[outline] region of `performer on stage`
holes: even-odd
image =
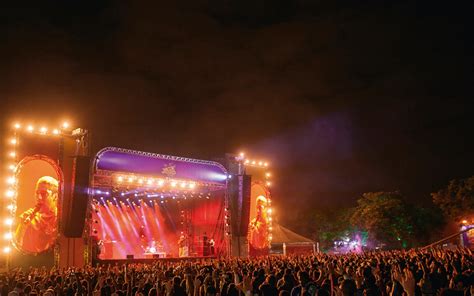
[[[57,237],[57,214],[58,182],[55,178],[48,176],[42,176],[37,182],[35,190],[36,198],[36,205],[22,213],[19,217],[19,222],[14,235],[14,242],[17,247],[23,251],[29,253],[39,253],[48,250],[54,244]]]
[[[212,237],[209,241],[210,255],[213,256],[215,255],[215,242],[213,238]]]
[[[187,236],[184,234],[182,234],[179,239],[178,243],[179,251],[179,257],[187,257],[189,256],[189,252],[188,241]]]

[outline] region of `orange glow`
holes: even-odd
[[[29,132],[33,132],[34,131],[34,127],[31,125],[30,124],[27,128],[28,133]]]
[[[22,126],[18,123],[15,123],[14,126],[15,129],[20,129],[21,127]]]
[[[466,220],[462,220],[463,225],[464,224],[467,224],[469,222]]]
[[[65,129],[69,128],[70,124],[67,122],[63,122],[62,127],[64,129]]]
[[[12,145],[16,145],[17,144],[17,140],[14,138],[10,140],[10,142]]]

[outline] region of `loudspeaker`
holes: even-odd
[[[236,175],[231,180],[229,185],[230,189],[229,201],[231,214],[231,222],[232,234],[236,236],[246,236],[248,231],[249,219],[250,214],[251,182],[251,176],[247,175]]]
[[[126,259],[134,259],[134,255],[132,254],[128,254],[127,256],[126,254]]]
[[[72,169],[71,186],[70,190],[65,190],[63,210],[67,211],[63,215],[63,230],[65,236],[71,238],[77,238],[82,237],[84,229],[89,197],[88,193],[90,164],[90,158],[85,156],[76,156],[73,160]]]

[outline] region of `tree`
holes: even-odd
[[[457,220],[463,219],[465,216],[470,215],[474,212],[474,175],[469,178],[450,181],[447,187],[435,193],[432,193],[433,202],[440,208],[446,217]]]
[[[399,192],[371,192],[369,193],[364,193],[362,197],[357,201],[357,205],[350,219],[352,225],[366,230],[369,236],[369,240],[374,241],[382,242],[392,247],[408,246],[413,244],[413,226],[408,204],[403,199]]]

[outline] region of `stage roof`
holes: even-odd
[[[199,182],[223,185],[227,183],[228,174],[226,169],[220,163],[211,161],[193,159],[145,152],[131,150],[113,147],[107,147],[96,153],[95,170],[99,170],[111,172],[118,172],[153,176],[167,178],[191,180]]]
[[[315,242],[314,241],[310,239],[296,233],[280,225],[281,224],[274,223],[273,225],[272,236],[272,244],[280,244],[284,243],[289,244],[309,244],[309,243],[313,244]]]

